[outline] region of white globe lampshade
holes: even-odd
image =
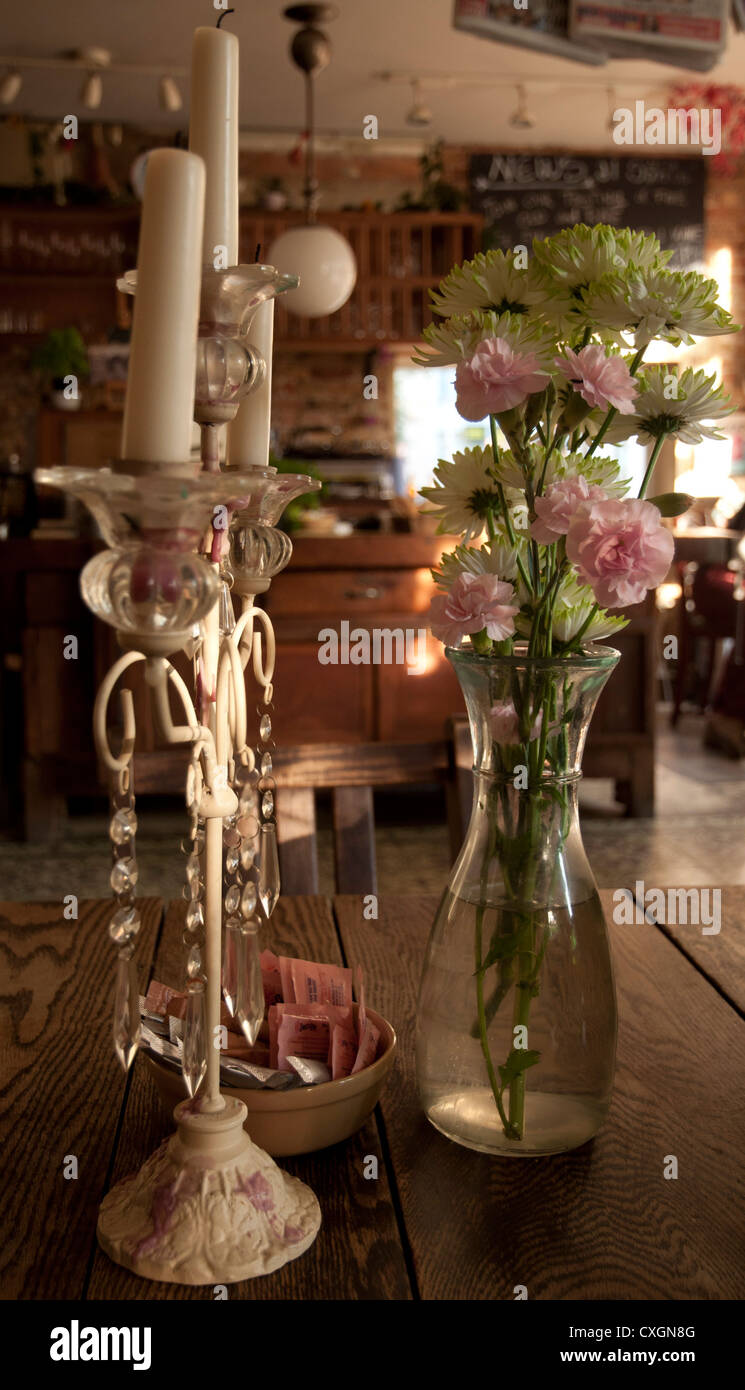
[[[356,260],[348,241],[337,231],[327,226],[317,224],[289,229],[278,237],[269,250],[268,261],[281,272],[298,275],[300,280],[298,288],[288,292],[284,302],[289,311],[299,316],[313,318],[330,315],[340,308],[349,298],[354,288],[357,276]]]

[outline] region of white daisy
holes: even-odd
[[[491,446],[466,449],[455,453],[452,460],[439,460],[434,470],[435,486],[421,488],[421,496],[433,504],[430,513],[439,516],[438,532],[449,534],[464,534],[466,541],[478,538],[483,532],[487,515],[500,513],[500,498],[492,472],[493,460]]]
[[[618,415],[606,433],[608,442],[618,442],[635,435],[643,442],[656,440],[663,435],[673,436],[688,444],[696,445],[704,438],[720,439],[725,437],[707,422],[718,420],[730,414],[734,408],[713,375],[709,376],[702,370],[687,369],[681,374],[667,366],[654,366],[646,369],[640,377],[640,389],[635,402],[634,415]]]
[[[493,574],[502,579],[513,580],[517,572],[517,566],[515,550],[501,530],[500,535],[478,549],[462,544],[443,557],[438,570],[432,570],[433,579],[439,588],[449,591],[459,574],[465,572],[477,575],[486,573]]]

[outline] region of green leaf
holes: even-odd
[[[690,495],[683,493],[664,493],[649,499],[659,510],[662,516],[668,518],[673,518],[683,515],[693,504],[695,499]]]
[[[498,1067],[503,1089],[507,1086],[523,1072],[538,1063],[541,1055],[539,1051],[513,1048],[507,1058],[506,1064]]]
[[[518,951],[522,935],[521,931],[497,937],[491,944],[488,952],[477,973],[483,973],[492,965],[499,961],[512,956]]]

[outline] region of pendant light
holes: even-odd
[[[288,311],[303,317],[316,318],[332,314],[349,299],[357,279],[356,261],[349,242],[333,228],[317,223],[318,183],[315,174],[315,148],[314,78],[330,63],[331,49],[328,37],[316,26],[337,16],[336,6],[324,4],[299,4],[284,10],[285,18],[302,26],[295,35],[290,50],[293,61],[305,76],[306,112],[305,180],[304,189],[305,225],[289,229],[280,235],[270,248],[268,259],[280,272],[298,274],[300,279],[298,288],[288,292],[285,301]]]

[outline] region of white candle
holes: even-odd
[[[239,43],[235,34],[213,27],[198,27],[194,33],[192,54],[189,143],[190,150],[204,159],[206,166],[206,188],[203,253],[205,263],[222,270],[238,263],[238,69]]]
[[[147,164],[137,263],[137,278],[122,437],[123,459],[168,463],[188,461],[191,442],[202,260],[202,231],[204,211],[205,172],[202,160],[184,151],[161,149],[150,154]]]
[[[272,298],[260,305],[255,314],[248,336],[250,344],[262,355],[266,364],[266,374],[262,383],[243,400],[229,429],[228,464],[232,467],[266,467],[269,461],[273,338],[274,322],[274,299]]]

